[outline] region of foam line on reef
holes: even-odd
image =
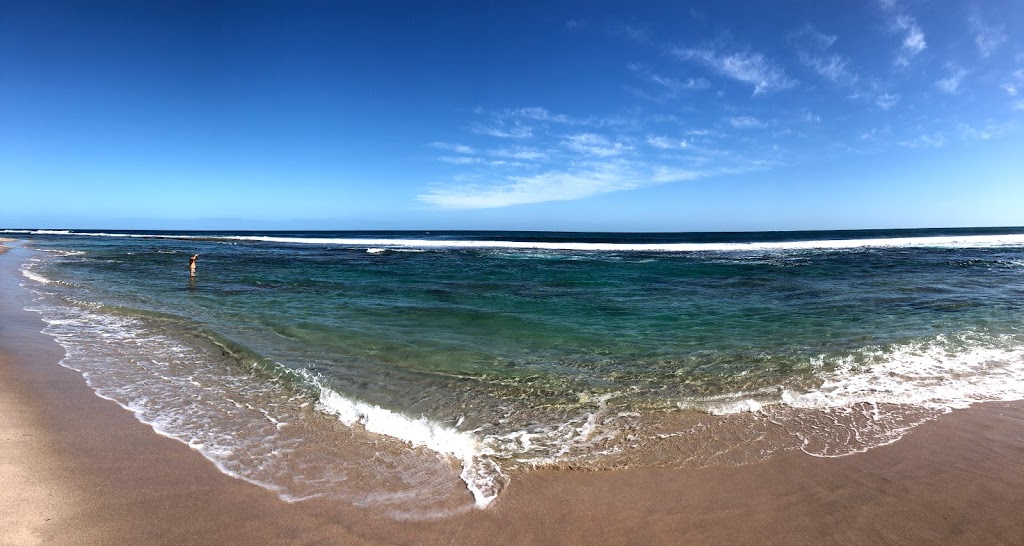
[[[492,249],[521,250],[651,252],[727,252],[851,250],[871,248],[979,248],[1024,246],[1024,234],[921,236],[905,237],[797,240],[793,241],[679,243],[603,243],[560,241],[525,241],[392,238],[362,238],[356,237],[334,238],[246,235],[214,235],[107,233],[40,230],[4,230],[7,233],[104,237],[172,239],[316,245],[329,245],[368,248],[374,254],[386,249],[412,248],[421,249]]]

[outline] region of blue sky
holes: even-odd
[[[0,221],[4,227],[299,229],[525,229],[686,231],[1023,225],[1024,206],[1024,5],[1015,0],[960,1],[912,0],[733,2],[464,2],[428,7],[422,2],[57,2],[8,0],[0,13]]]

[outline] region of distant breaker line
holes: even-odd
[[[600,243],[556,241],[518,241],[368,238],[332,238],[236,235],[151,234],[76,232],[66,230],[4,230],[3,233],[38,235],[56,235],[220,241],[343,246],[369,249],[373,254],[389,249],[479,249],[599,252],[661,252],[672,253],[831,250],[848,250],[868,248],[913,248],[917,247],[954,248],[1024,247],[1024,234],[923,236],[910,237],[837,239],[749,242],[679,243]]]

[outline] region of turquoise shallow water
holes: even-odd
[[[19,232],[41,252],[26,268],[26,287],[40,293],[39,309],[67,348],[77,334],[103,323],[109,328],[103,343],[122,347],[99,358],[96,343],[74,345],[68,361],[92,359],[91,377],[108,376],[107,393],[166,431],[190,442],[212,426],[228,435],[232,423],[182,415],[180,396],[157,404],[159,385],[124,387],[145,373],[122,363],[168,359],[157,375],[196,382],[198,363],[223,366],[232,393],[276,387],[245,404],[272,421],[261,406],[313,408],[340,427],[351,427],[451,458],[481,506],[498,493],[511,467],[541,464],[599,465],[631,451],[646,452],[659,436],[685,442],[679,431],[642,432],[684,410],[709,415],[735,415],[737,423],[760,415],[799,440],[792,446],[823,455],[843,454],[893,440],[924,417],[982,400],[1024,398],[1021,352],[1024,348],[1024,229],[724,234],[582,234],[519,232],[111,233]],[[236,448],[225,448],[225,469],[247,477]],[[159,337],[164,347],[155,353],[156,342],[129,344],[117,334],[131,331],[129,338]],[[200,253],[197,279],[187,278],[188,255]],[[819,416],[831,425],[859,433],[831,438]],[[249,478],[285,491],[274,478]]]

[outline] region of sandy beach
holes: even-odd
[[[362,544],[620,544],[624,543],[685,544],[751,543],[768,544],[889,544],[1024,544],[1024,523],[1019,512],[1024,500],[1024,403],[984,403],[921,425],[897,443],[842,458],[815,458],[795,451],[754,465],[697,469],[638,469],[598,472],[542,470],[512,477],[511,484],[490,507],[436,521],[398,522],[371,511],[331,501],[283,502],[272,492],[220,473],[207,459],[180,442],[158,435],[115,403],[97,397],[78,373],[58,365],[64,350],[41,331],[43,323],[35,313],[23,310],[32,295],[20,287],[18,266],[26,251],[16,248],[0,257],[0,510],[0,544]]]

